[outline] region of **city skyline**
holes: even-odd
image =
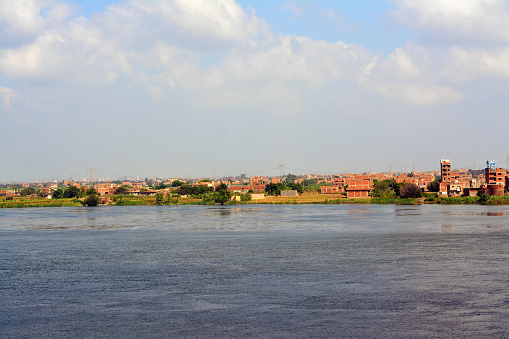
[[[502,1],[328,1],[147,1],[32,1],[0,2],[0,182],[45,180],[64,177],[92,166],[100,171],[137,177],[204,177],[238,175],[240,169],[247,173],[270,169],[277,173],[277,164],[318,173],[388,172],[389,167],[398,172],[438,170],[440,158],[450,158],[454,168],[483,168],[486,160],[496,160],[499,167],[507,168],[509,117],[508,85],[509,71],[509,3]]]

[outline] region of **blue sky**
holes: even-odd
[[[284,162],[289,173],[321,172],[325,173],[401,171],[438,169],[440,158],[450,158],[454,168],[482,167],[487,159],[495,159],[503,168],[509,149],[509,104],[508,100],[509,52],[509,2],[493,0],[420,1],[234,1],[230,0],[114,1],[22,1],[0,1],[0,181],[50,180],[85,175],[87,167],[95,167],[100,176],[177,177],[207,177],[239,174],[239,170],[250,175],[278,175],[277,163]]]

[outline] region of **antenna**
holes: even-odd
[[[278,163],[278,165],[280,176],[281,178],[284,174],[285,164],[281,162],[282,163]]]
[[[90,181],[92,186],[94,186],[95,178],[95,171],[96,171],[94,167],[90,167],[92,168],[88,168],[87,170],[90,174]]]

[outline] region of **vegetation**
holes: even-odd
[[[79,206],[83,206],[79,200],[75,199],[59,199],[57,200],[38,197],[8,197],[11,199],[5,198],[0,198],[0,208],[15,208],[38,207],[60,207]]]
[[[438,192],[439,190],[439,181],[435,179],[427,185],[427,187],[428,191],[433,192]]]
[[[215,202],[223,205],[226,202],[230,200],[230,192],[228,192],[228,186],[224,183],[222,183],[216,188],[215,193]]]
[[[27,187],[27,188],[22,189],[20,193],[22,197],[23,196],[26,196],[30,195],[35,194],[37,193],[35,189],[31,187]]]
[[[66,198],[81,198],[83,195],[81,190],[75,186],[71,185],[64,191],[63,197]]]
[[[180,185],[177,191],[178,195],[194,196],[198,196],[212,191],[212,188],[203,186],[191,186],[187,184],[182,184],[184,185]]]
[[[57,189],[52,192],[52,198],[55,199],[59,199],[64,197],[64,191],[60,188]]]
[[[98,196],[96,195],[88,195],[84,200],[83,204],[86,206],[94,207],[99,205],[100,200]]]
[[[122,195],[120,194],[125,194],[129,191],[129,187],[126,185],[122,185],[124,186],[117,187],[115,191],[115,194]]]
[[[266,186],[265,191],[266,191],[268,195],[277,196],[281,195],[281,191],[284,190],[285,190],[286,186],[282,183],[276,183],[278,184],[271,183]]]
[[[400,196],[403,198],[417,198],[421,197],[421,192],[422,194],[421,188],[417,185],[413,183],[405,183],[400,189]]]

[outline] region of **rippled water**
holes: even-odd
[[[298,206],[246,205],[242,206],[182,206],[14,209],[0,210],[1,289],[0,334],[2,338],[33,337],[142,338],[163,337],[208,338],[231,337],[271,338],[348,337],[362,338],[425,337],[472,337],[509,338],[509,208],[505,206],[442,206],[314,205]]]

